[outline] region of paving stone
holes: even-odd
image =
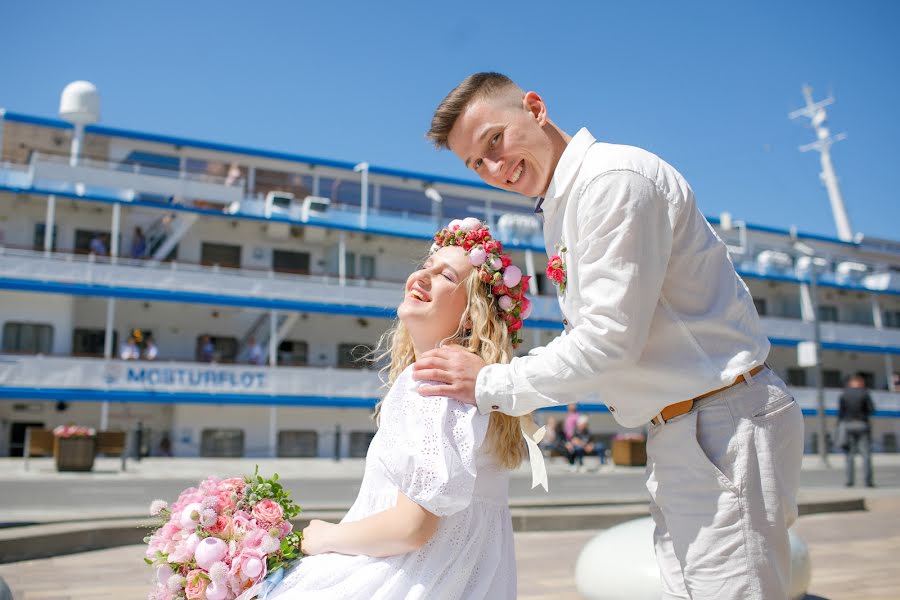
[[[872,504],[872,510],[803,516],[795,526],[797,533],[809,545],[813,567],[810,599],[897,600],[900,587],[900,569],[896,569],[896,553],[900,545],[900,497],[880,499]],[[0,565],[0,576],[6,580],[16,600],[142,600],[146,598],[153,572],[142,563],[143,546],[136,545],[59,557]],[[524,600],[576,600],[580,597],[574,587],[574,566],[581,547],[599,531],[524,532],[515,534],[519,577],[519,599]]]

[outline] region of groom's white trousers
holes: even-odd
[[[663,599],[688,598],[695,600],[787,600],[790,583],[790,550],[788,529],[797,517],[796,501],[802,456],[804,426],[801,410],[779,378],[767,368],[745,382],[699,401],[692,411],[658,426],[651,425],[648,442],[648,489],[652,498],[651,512],[656,524],[654,540],[663,586]]]

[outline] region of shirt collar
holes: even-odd
[[[570,141],[559,160],[546,194],[544,198],[552,200],[563,196],[570,186],[580,166],[589,147],[597,141],[586,128],[582,128]],[[539,208],[542,202],[540,198],[535,209]]]

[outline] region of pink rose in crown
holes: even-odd
[[[532,309],[532,305],[531,301],[523,297],[521,310],[520,315],[521,319],[527,319],[531,315]]]
[[[275,524],[281,521],[283,515],[283,511],[280,505],[272,500],[267,499],[260,502],[253,507],[252,514],[258,521],[264,522],[270,524]]]
[[[501,309],[505,311],[510,310],[513,306],[513,300],[509,295],[504,295],[499,298],[498,303]]]

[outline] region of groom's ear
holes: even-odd
[[[539,126],[545,125],[549,118],[546,104],[538,93],[533,91],[527,91],[522,100],[523,106],[526,111],[531,116],[537,120]]]

